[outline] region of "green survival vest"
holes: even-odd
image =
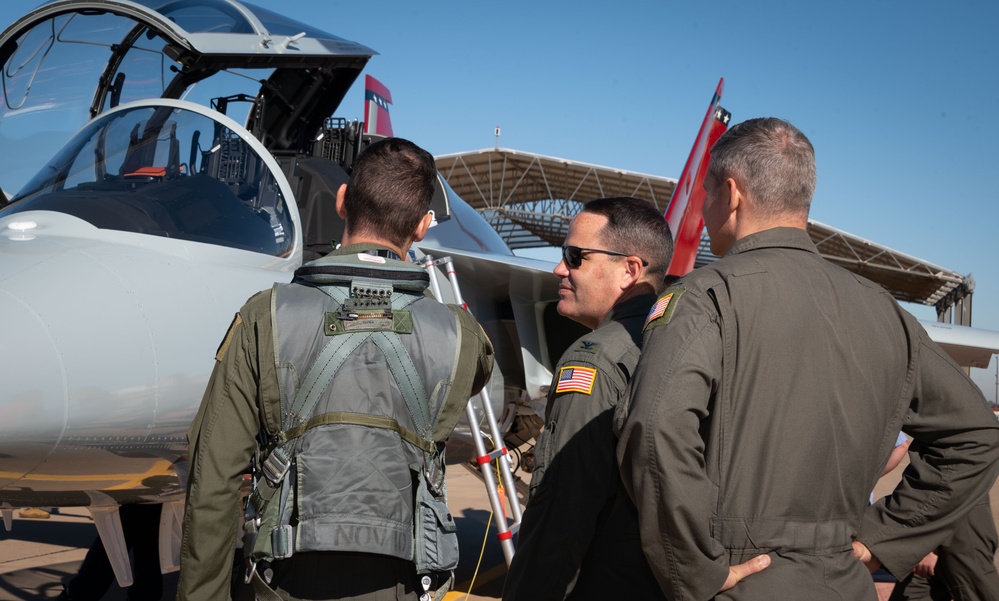
[[[265,434],[248,504],[243,548],[252,563],[287,558],[300,551],[349,551],[387,555],[414,561],[418,574],[452,570],[457,565],[458,551],[454,519],[447,508],[444,484],[444,442],[463,412],[468,399],[450,395],[457,373],[462,345],[461,308],[436,302],[424,294],[430,278],[424,270],[412,264],[363,255],[331,255],[298,269],[295,283],[274,285],[271,310],[277,369],[282,397],[282,430]]]

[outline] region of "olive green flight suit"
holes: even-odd
[[[763,600],[875,600],[870,573],[851,554],[851,540],[859,538],[895,577],[904,576],[929,551],[936,547],[990,488],[999,467],[999,427],[976,385],[879,286],[823,260],[803,229],[774,228],[739,239],[723,259],[695,271],[664,292],[665,310],[646,327],[643,355],[631,386],[631,409],[616,422],[621,431],[618,454],[624,484],[638,507],[643,549],[667,597],[675,601],[716,599]],[[912,437],[911,464],[893,496],[868,508],[868,498],[900,430]],[[717,594],[733,566],[762,553],[769,553],[773,564],[724,593]]]
[[[530,499],[524,513],[516,550],[504,587],[503,600],[519,600],[612,599],[625,592],[637,600],[663,597],[641,551],[635,507],[622,488],[615,457],[616,438],[611,427],[616,405],[626,400],[627,386],[639,358],[642,326],[655,297],[650,294],[621,301],[593,332],[582,337],[564,352],[556,368],[548,396],[545,429],[536,441],[537,467],[532,475]],[[560,374],[572,369],[583,370],[584,375],[594,375],[590,390],[586,392],[585,379],[579,391],[559,391]]]
[[[945,543],[935,550],[938,556],[933,577],[927,579],[911,574],[897,584],[888,601],[999,601],[999,579],[994,560],[999,542],[988,496],[982,500],[957,527]]]

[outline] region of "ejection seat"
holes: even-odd
[[[296,165],[296,175],[301,178],[297,196],[303,231],[303,261],[307,262],[322,257],[333,249],[332,245],[343,238],[344,223],[336,211],[336,195],[340,185],[348,183],[349,176],[340,165],[320,156],[312,156],[299,159]]]

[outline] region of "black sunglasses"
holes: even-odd
[[[571,268],[579,268],[582,263],[584,251],[625,257],[632,256],[628,254],[615,251],[606,250],[573,246],[562,246],[562,257],[567,266]],[[648,267],[648,262],[643,259],[641,259],[643,267]]]

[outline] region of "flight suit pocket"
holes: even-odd
[[[535,468],[533,472],[529,489],[529,493],[531,500],[535,497],[546,472],[550,465],[554,454],[555,445],[556,421],[552,420],[547,423],[543,431],[538,435],[534,451],[536,463]]]
[[[433,572],[451,571],[458,566],[458,543],[456,523],[444,500],[436,497],[431,493],[421,472],[417,476],[418,481],[415,508],[414,561],[418,575]]]

